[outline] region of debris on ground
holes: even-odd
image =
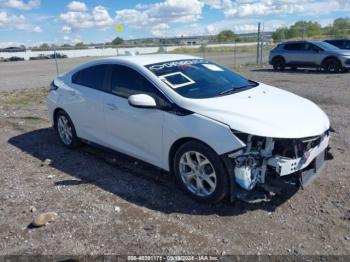
[[[37,216],[33,221],[31,224],[34,227],[39,227],[44,226],[50,223],[50,222],[54,222],[57,219],[58,215],[56,212],[45,212],[47,213],[42,213]]]

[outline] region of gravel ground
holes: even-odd
[[[5,64],[1,65],[0,90],[19,88],[36,88],[1,92],[0,100],[0,254],[52,254],[56,255],[109,254],[210,254],[214,255],[231,254],[257,254],[350,255],[350,159],[349,155],[350,141],[350,81],[349,74],[328,75],[312,71],[301,71],[277,73],[265,68],[240,68],[241,73],[255,80],[280,87],[313,100],[328,114],[335,130],[330,142],[333,159],[329,161],[321,176],[309,187],[293,195],[276,197],[272,202],[259,204],[231,203],[225,201],[216,205],[199,204],[186,196],[175,185],[173,177],[153,167],[123,155],[109,153],[87,146],[72,151],[62,147],[48,123],[44,90],[37,87],[46,85],[54,69],[46,68],[49,72],[44,72],[38,80],[31,72],[41,72],[46,61],[6,64],[10,67],[4,71]],[[58,214],[57,220],[43,227],[33,228],[29,226],[35,215],[52,210]],[[78,61],[67,59],[65,69]],[[7,79],[16,79],[13,87]]]

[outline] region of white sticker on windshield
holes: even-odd
[[[210,70],[215,71],[224,71],[223,69],[213,64],[202,64],[203,66]]]
[[[165,75],[159,76],[160,79],[174,89],[189,85],[193,84],[196,82],[181,72],[176,72],[174,73],[167,74]]]

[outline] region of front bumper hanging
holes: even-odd
[[[233,160],[227,156],[224,161],[229,173],[231,183],[230,188],[230,197],[231,201],[238,199],[249,203],[266,202],[271,200],[276,194],[289,192],[294,192],[311,184],[320,173],[325,165],[328,152],[329,135],[323,135],[319,144],[308,151],[302,157],[294,159],[278,156],[272,156],[267,161],[267,165],[274,174],[273,175],[267,174],[265,183],[258,184],[250,191],[245,190],[238,185],[235,180],[234,167]]]

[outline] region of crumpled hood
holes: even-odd
[[[282,138],[301,138],[319,135],[326,131],[330,126],[329,120],[326,114],[316,105],[312,102],[306,99],[289,92],[270,86],[261,83],[259,86],[251,89],[234,94],[207,99],[192,99],[190,107],[185,104],[184,107],[197,113],[219,121],[228,125],[233,129],[249,134],[267,137]]]

